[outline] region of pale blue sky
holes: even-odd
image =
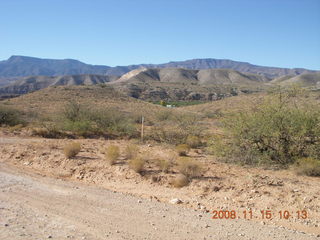
[[[4,60],[13,55],[22,55],[46,58],[71,58],[93,64],[102,64],[111,66],[144,63],[159,63],[197,58],[212,58],[229,59],[248,62],[259,65],[286,67],[302,67],[320,70],[320,0],[190,0],[0,0],[0,60]]]

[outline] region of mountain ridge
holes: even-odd
[[[7,78],[40,75],[50,76],[67,75],[92,74],[105,75],[112,75],[121,76],[131,71],[142,67],[147,68],[182,68],[198,70],[205,69],[218,69],[216,68],[230,69],[245,73],[251,73],[261,75],[270,79],[272,79],[286,75],[299,75],[303,73],[311,73],[316,71],[302,68],[282,68],[256,65],[246,62],[235,61],[227,59],[220,59],[208,58],[200,59],[200,58],[181,61],[173,61],[161,64],[140,64],[124,66],[118,66],[112,67],[104,65],[93,65],[84,63],[74,59],[44,59],[40,58],[16,55],[14,55],[6,60],[0,61],[0,79]]]
[[[263,76],[247,73],[247,74],[228,69],[207,69],[197,70],[178,68],[141,68],[133,70],[119,78],[115,76],[101,75],[90,75],[50,76],[35,76],[23,77],[18,81],[6,86],[0,88],[0,94],[2,98],[6,96],[14,96],[23,94],[54,86],[87,85],[108,84],[109,86],[124,92],[128,95],[136,98],[157,100],[162,99],[191,100],[210,99],[218,97],[215,93],[221,92],[221,96],[234,91],[233,88],[238,87],[248,89],[263,87],[268,79]]]

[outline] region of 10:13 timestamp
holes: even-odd
[[[261,210],[257,213],[255,213],[251,210],[238,211],[232,210],[215,210],[211,212],[213,213],[212,219],[254,219],[252,218],[261,219],[272,219],[276,218],[283,219],[287,220],[291,218],[300,219],[307,219],[308,217],[308,212],[305,210],[300,210],[293,212],[286,210],[281,210],[277,212],[275,212],[271,210]]]

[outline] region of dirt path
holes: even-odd
[[[210,214],[195,211],[178,206],[141,199],[95,187],[78,184],[35,175],[27,175],[0,162],[0,239],[95,239],[216,239],[319,239],[317,237],[273,226],[263,225],[255,222],[242,220],[212,220]]]

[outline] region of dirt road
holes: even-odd
[[[142,199],[94,187],[31,174],[25,174],[0,162],[0,239],[29,239],[95,239],[211,239],[320,239],[314,236],[273,226],[263,225],[256,222],[241,220],[212,220],[210,214],[183,208],[179,206]]]

